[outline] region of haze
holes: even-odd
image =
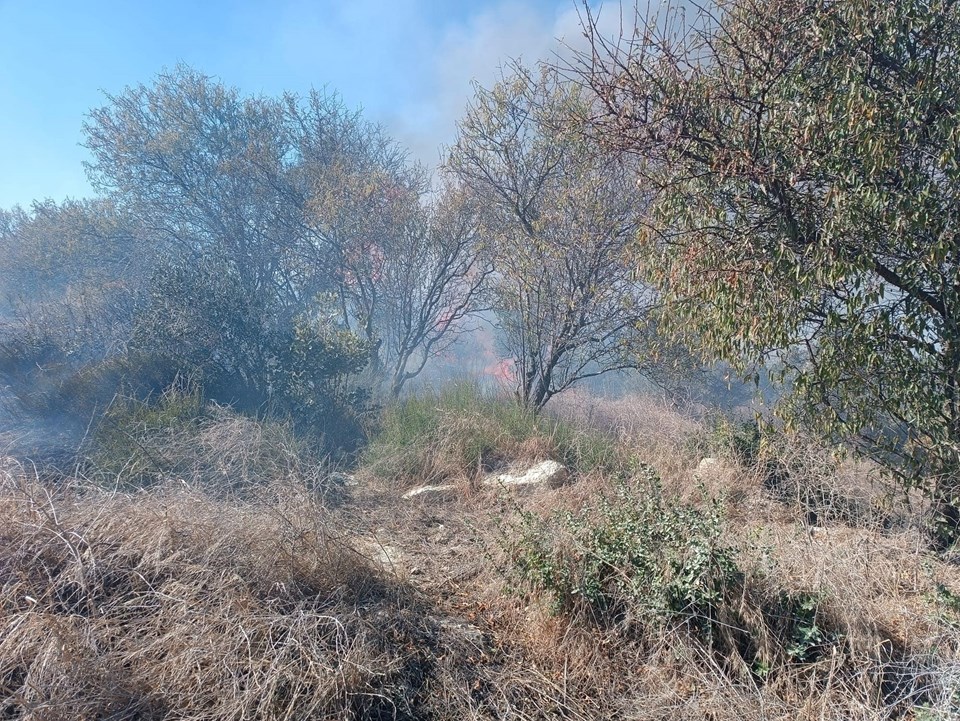
[[[521,56],[531,62],[552,54],[560,37],[576,42],[580,36],[576,9],[570,0],[532,0],[431,2],[424,0],[333,2],[281,1],[125,3],[100,0],[85,3],[0,1],[0,125],[0,208],[47,198],[82,197],[92,194],[81,164],[90,157],[81,144],[81,125],[88,110],[104,103],[104,92],[114,94],[183,62],[249,94],[279,95],[283,91],[305,92],[314,87],[338,91],[348,107],[362,106],[366,119],[383,123],[392,136],[430,166],[439,162],[439,146],[452,142],[455,123],[471,93],[471,80],[490,85],[503,61]]]

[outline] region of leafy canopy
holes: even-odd
[[[641,157],[644,177],[656,191],[647,228],[640,235],[637,257],[641,272],[661,289],[668,306],[664,319],[676,333],[743,368],[773,360],[783,363],[793,391],[783,408],[789,418],[809,423],[831,436],[851,439],[909,481],[934,478],[938,496],[955,503],[960,487],[960,229],[958,198],[960,174],[960,6],[951,0],[881,2],[874,0],[719,0],[693,19],[658,17],[621,45],[605,42],[592,24],[595,55],[581,58],[580,70],[606,107],[593,128],[604,141]]]

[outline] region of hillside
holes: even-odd
[[[220,452],[140,489],[108,488],[102,477],[43,486],[29,468],[7,461],[0,480],[0,718],[49,719],[795,719],[960,718],[960,574],[956,555],[927,552],[922,530],[923,505],[890,488],[875,469],[798,439],[756,438],[739,426],[685,416],[645,397],[600,401],[577,395],[558,405],[560,419],[532,417],[507,404],[459,391],[411,400],[389,412],[351,473],[331,474],[285,445],[281,435],[220,413]],[[512,489],[482,483],[489,475],[550,458],[566,465],[570,475],[562,485]],[[454,487],[404,500],[403,492],[424,483]],[[235,476],[233,487],[220,483],[218,474]]]

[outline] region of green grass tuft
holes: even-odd
[[[438,393],[428,393],[404,399],[386,408],[360,463],[377,477],[389,481],[419,480],[425,482],[456,478],[471,478],[516,464],[550,458],[562,463],[575,473],[616,472],[628,467],[630,461],[625,452],[612,438],[598,432],[580,430],[568,422],[546,415],[538,415],[511,399],[486,392],[477,385],[461,383],[445,387]]]

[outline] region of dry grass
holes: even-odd
[[[709,446],[710,430],[702,423],[648,398],[604,402],[575,397],[556,410],[570,428],[605,429],[623,454],[659,470],[665,491],[695,505],[711,494],[724,497],[723,541],[735,553],[740,593],[725,599],[729,639],[710,643],[680,624],[603,623],[575,609],[555,614],[547,596],[510,578],[509,547],[501,542],[504,522],[520,508],[541,515],[578,514],[625,479],[623,472],[586,464],[567,486],[508,496],[469,490],[448,500],[402,503],[398,489],[419,483],[422,477],[381,478],[360,468],[361,484],[333,506],[304,486],[307,467],[281,461],[259,475],[256,447],[270,448],[269,433],[231,419],[196,434],[185,457],[201,457],[186,486],[175,479],[138,493],[112,493],[68,484],[55,492],[10,471],[0,485],[0,718],[355,719],[771,719],[960,719],[960,567],[952,556],[930,554],[922,541],[919,507],[894,498],[872,469],[798,438],[778,448],[779,484],[770,484],[768,457],[748,466],[732,457],[708,471],[696,467]],[[484,424],[502,415],[444,411],[429,444],[414,446],[414,468],[424,469],[424,448],[439,455],[432,469],[445,480],[465,472],[461,461],[506,447],[514,458],[535,460],[573,446],[568,437],[508,432]],[[784,653],[795,625],[783,615],[797,599],[816,602],[814,621],[830,638],[821,651],[792,661]],[[203,478],[257,478],[242,494],[203,491]],[[749,665],[758,647],[775,662],[769,670]],[[751,639],[753,651],[732,653],[736,637]],[[808,499],[816,499],[818,517],[811,523]],[[484,441],[465,449],[463,438]]]
[[[310,444],[296,435],[289,424],[275,420],[257,420],[210,402],[200,407],[199,400],[171,389],[153,407],[138,401],[120,405],[103,421],[89,444],[87,474],[96,478],[101,485],[120,488],[137,488],[172,479],[193,487],[215,493],[234,494],[251,492],[278,480],[295,482],[319,490],[335,490],[327,487],[328,463]]]
[[[467,493],[477,491],[476,484],[484,475],[549,459],[563,463],[576,475],[617,468],[625,463],[628,454],[607,435],[588,431],[553,417],[538,415],[514,402],[512,398],[492,395],[472,384],[453,384],[438,393],[404,399],[387,407],[376,432],[362,457],[361,472],[369,483],[396,490],[425,485],[455,484]]]
[[[179,487],[135,494],[71,493],[56,496],[17,473],[6,472],[0,492],[0,717],[39,719],[281,719],[409,717],[423,700],[436,633],[411,594],[388,580],[332,534],[323,510],[305,495],[285,490],[270,504],[220,501]]]
[[[711,433],[702,423],[648,399],[624,399],[610,404],[577,397],[555,411],[566,419],[615,432],[637,457],[663,473],[665,487],[694,503],[706,493],[724,496],[727,520],[724,538],[736,551],[737,564],[744,574],[743,594],[730,610],[756,645],[778,646],[781,658],[792,639],[783,635],[792,627],[776,615],[788,612],[789,604],[808,600],[817,604],[813,621],[835,640],[804,662],[787,662],[767,672],[739,664],[677,628],[637,634],[634,629],[600,627],[588,616],[551,614],[545,597],[530,589],[514,600],[504,597],[490,566],[511,566],[501,547],[490,554],[486,569],[475,571],[474,589],[501,638],[559,688],[569,710],[593,718],[960,719],[960,570],[951,557],[929,554],[922,536],[922,504],[897,494],[871,464],[848,459],[805,438],[784,439],[779,446],[780,486],[769,485],[767,458],[747,467],[730,457],[707,473],[696,468]],[[591,474],[559,490],[540,490],[513,502],[544,517],[581,511],[614,485],[604,474]],[[494,530],[475,518],[470,524],[476,548],[460,552],[468,559],[490,550]],[[818,518],[808,514],[814,501]]]
[[[666,483],[676,482],[686,486],[691,468],[695,468],[699,458],[694,458],[703,444],[704,426],[695,418],[678,410],[662,399],[650,396],[635,395],[618,398],[600,398],[584,392],[573,391],[557,396],[552,402],[550,412],[580,428],[596,430],[613,438],[641,461],[655,466]]]

